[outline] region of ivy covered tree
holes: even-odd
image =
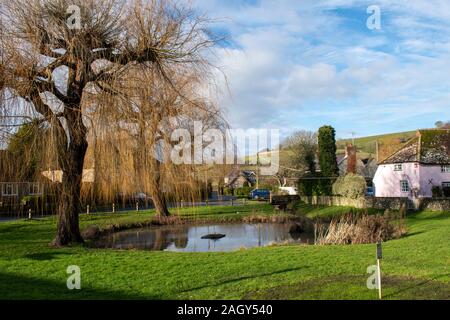
[[[330,126],[324,126],[319,129],[318,140],[319,160],[321,171],[323,176],[328,177],[334,177],[338,176],[339,171],[336,159],[336,148],[335,129]]]
[[[324,126],[319,129],[318,138],[319,161],[321,170],[322,182],[322,190],[324,194],[330,195],[333,181],[333,178],[339,176],[339,169],[337,164],[336,155],[336,148],[335,129],[331,126]]]

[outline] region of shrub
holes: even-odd
[[[27,195],[29,196],[24,196],[21,200],[22,204],[25,205],[35,206],[39,204],[39,203],[42,199],[42,196],[35,196]]]
[[[330,196],[332,193],[332,185],[336,178],[323,178],[321,174],[316,173],[314,174],[310,174],[305,176],[299,181],[298,188],[299,195],[304,196]]]
[[[223,194],[229,196],[233,195],[234,194],[234,190],[230,188],[226,187],[224,188],[223,189]]]
[[[445,187],[441,190],[443,191],[443,196],[448,197],[450,197],[450,187]]]
[[[233,190],[236,192],[234,194],[239,197],[248,197],[250,193],[252,190],[252,188],[248,186],[244,186],[244,187]]]
[[[443,195],[443,191],[441,187],[439,186],[433,186],[432,189],[432,196],[438,198],[442,197]]]
[[[356,199],[365,195],[366,190],[367,186],[366,183],[365,178],[359,175],[349,174],[345,176],[339,177],[333,185],[332,189],[333,195],[340,196],[353,199]]]

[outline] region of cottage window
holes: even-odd
[[[395,164],[394,167],[394,171],[403,171],[403,165],[401,164]]]
[[[450,165],[445,165],[441,166],[441,172],[444,173],[450,173]]]
[[[442,188],[450,188],[450,182],[443,182],[442,184]]]
[[[39,183],[30,183],[29,186],[29,195],[41,195],[42,193],[41,187]]]
[[[17,196],[18,194],[18,184],[14,183],[6,183],[2,184],[2,195],[5,196]]]
[[[401,192],[405,193],[410,191],[409,182],[406,180],[402,180],[401,182],[400,180]]]

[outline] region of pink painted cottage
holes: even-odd
[[[380,163],[373,180],[375,188],[375,197],[407,197],[411,199],[416,198],[429,197],[433,197],[433,190],[449,190],[450,186],[450,129],[431,129],[429,130],[419,130],[414,138],[409,141],[398,151]]]

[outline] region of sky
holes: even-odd
[[[219,92],[219,103],[225,109],[232,128],[246,128],[279,129],[283,137],[296,130],[316,130],[323,125],[333,125],[336,129],[338,138],[364,136],[434,127],[436,120],[450,120],[450,1],[385,0],[371,1],[341,0],[193,0],[194,8],[212,19],[211,30],[217,34],[224,35],[226,39],[215,46],[213,61]],[[368,6],[377,5],[380,10],[380,29],[368,29],[367,22],[374,12],[367,12]]]

